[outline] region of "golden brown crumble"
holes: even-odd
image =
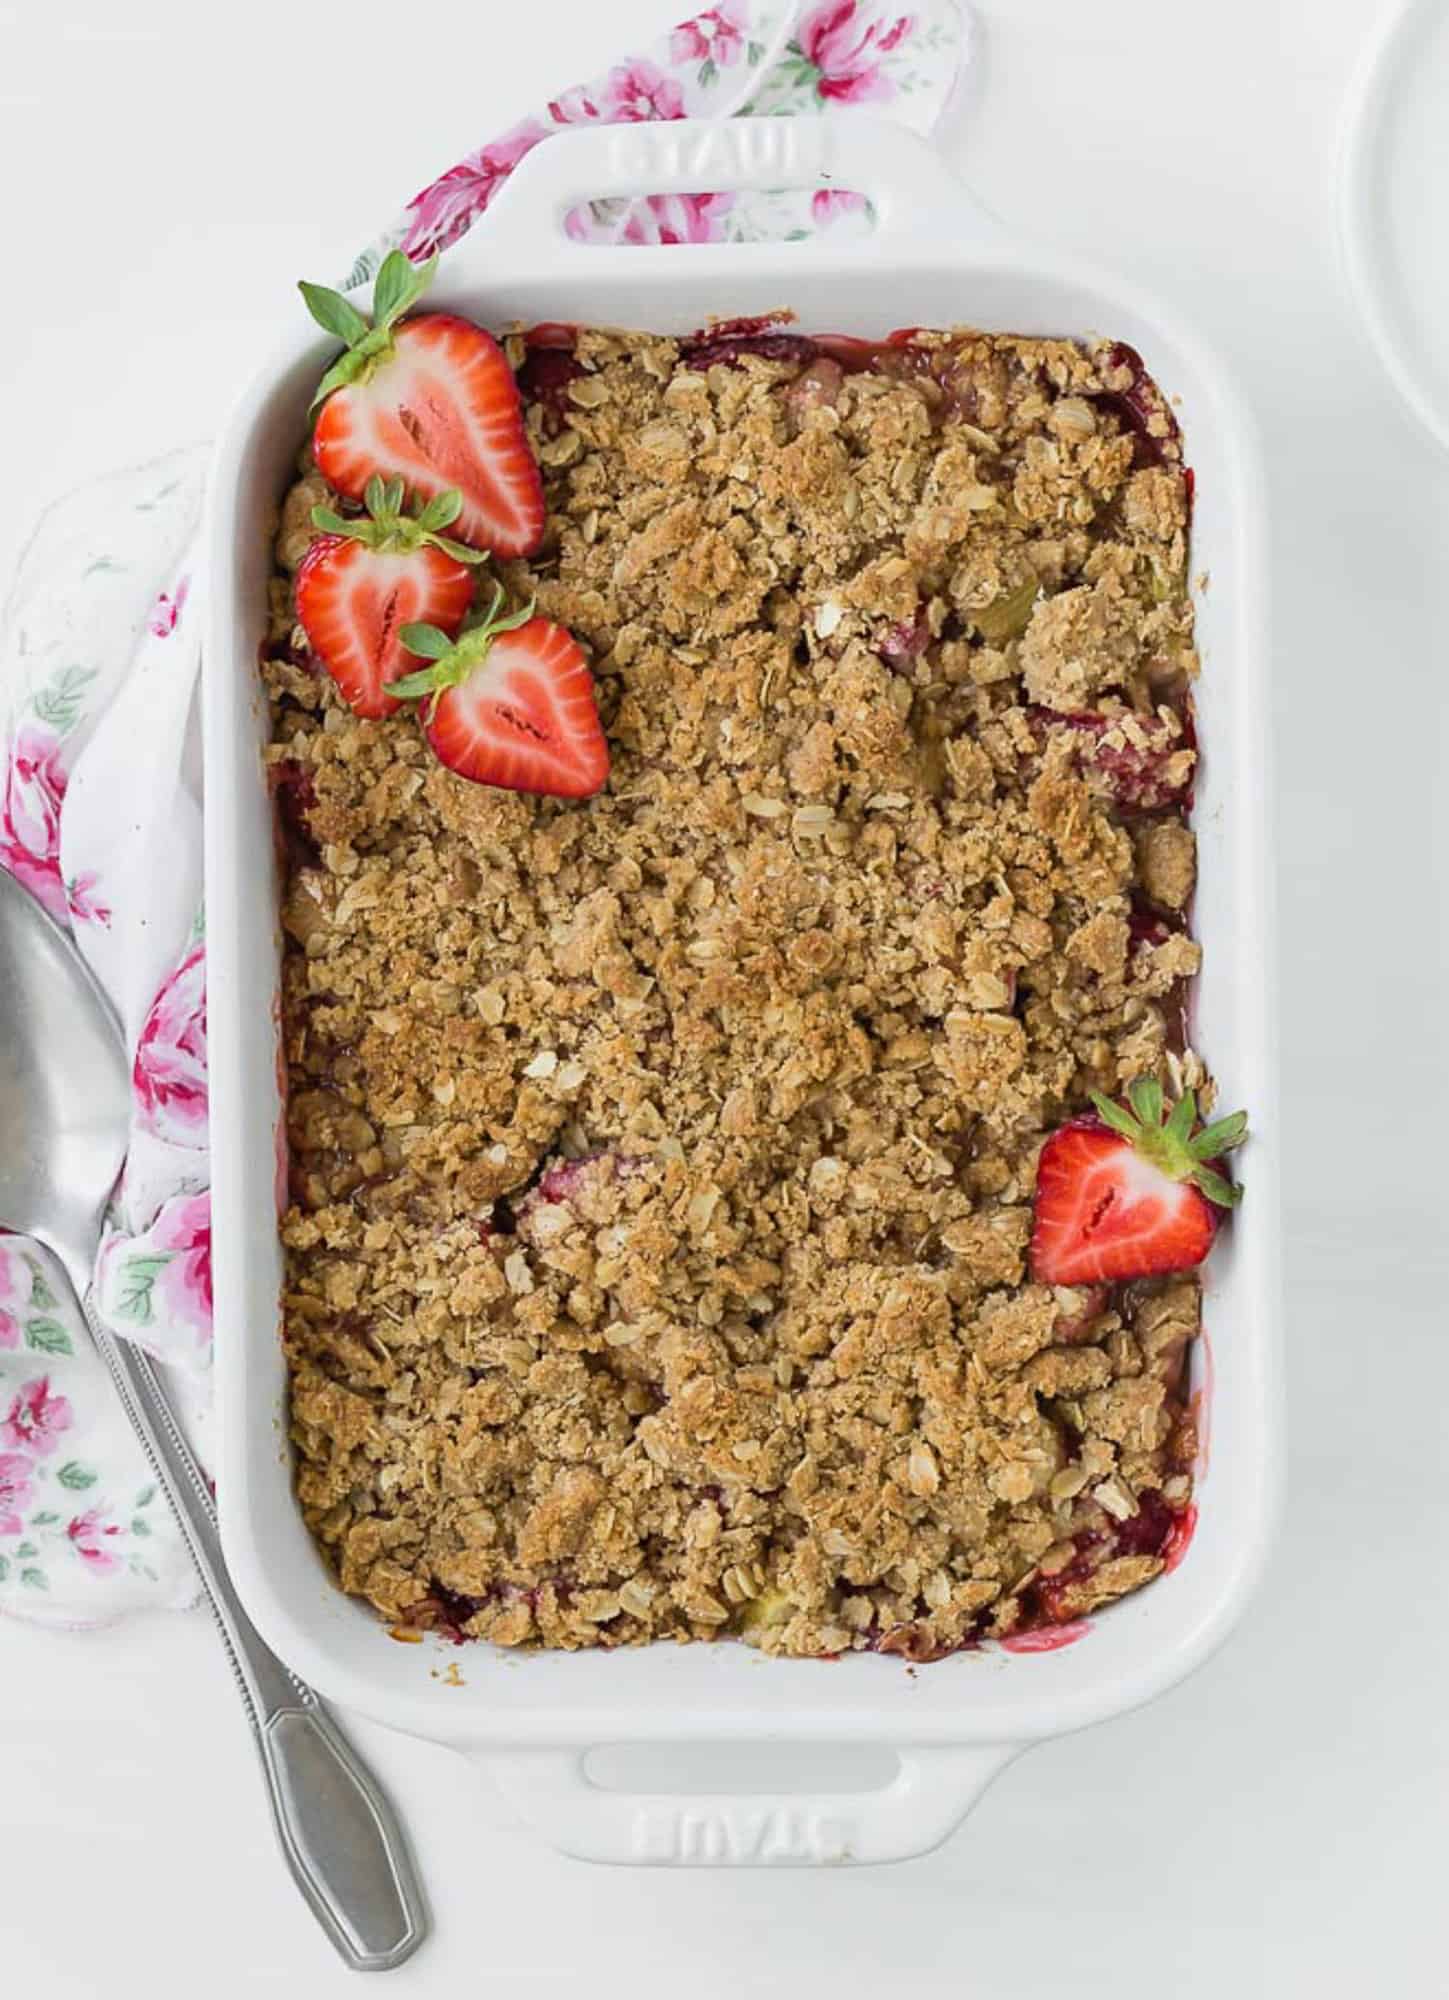
[[[1150,1069],[1175,1086],[1205,1081],[1182,1037],[1182,993],[1199,960],[1183,922],[1193,883],[1189,489],[1171,416],[1127,349],[968,334],[921,336],[858,367],[813,349],[707,357],[666,339],[583,330],[528,414],[548,486],[546,550],[502,572],[511,594],[570,626],[591,655],[613,772],[599,798],[566,804],[469,785],[435,763],[412,718],[355,720],[293,632],[290,582],[326,488],[308,461],[283,510],[267,661],[274,773],[288,845],[284,1003],[294,1201],[284,1220],[292,1425],[303,1513],[340,1581],[392,1620],[565,1648],[737,1634],[771,1651],[814,1655],[870,1646],[915,1658],[1089,1609],[1155,1576],[1189,1495],[1185,1357],[1199,1320],[1196,1281],[1067,1292],[1025,1280],[1036,1151],[1060,1120]]]

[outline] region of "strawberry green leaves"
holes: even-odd
[[[393,352],[393,328],[426,291],[436,269],[436,256],[416,266],[398,249],[385,257],[374,282],[373,316],[370,322],[344,294],[306,281],[299,281],[299,290],[312,317],[327,332],[343,342],[346,350],[321,379],[312,401],[313,410],[336,389],[365,377],[378,362]]]
[[[458,562],[474,565],[487,561],[486,555],[441,533],[458,518],[462,508],[461,494],[455,489],[436,494],[416,515],[404,511],[405,483],[400,477],[385,481],[378,474],[368,480],[364,495],[365,516],[343,516],[323,505],[312,508],[312,524],[325,533],[346,537],[383,552],[409,552],[425,546],[435,547]]]
[[[369,321],[345,296],[331,289],[304,280],[299,282],[299,289],[311,315],[321,327],[349,347],[360,341],[369,330]]]
[[[415,266],[401,250],[393,250],[383,259],[374,282],[374,324],[385,332],[425,293],[436,269],[436,257]]]
[[[1218,1172],[1213,1163],[1244,1143],[1248,1135],[1248,1113],[1239,1111],[1194,1130],[1199,1121],[1195,1092],[1187,1091],[1168,1109],[1160,1082],[1154,1077],[1140,1077],[1129,1086],[1126,1107],[1094,1091],[1091,1101],[1102,1122],[1132,1146],[1134,1150],[1172,1180],[1193,1182],[1211,1202],[1228,1209],[1241,1201],[1242,1189]]]

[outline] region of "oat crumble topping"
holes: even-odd
[[[510,339],[547,485],[549,539],[538,558],[501,568],[512,597],[569,626],[590,654],[613,765],[606,791],[578,804],[472,786],[435,763],[412,717],[354,719],[294,629],[291,583],[327,489],[309,462],[283,505],[264,675],[274,715],[270,756],[286,843],[284,1014],[293,1167],[284,1312],[299,1498],[338,1580],[392,1622],[564,1648],[736,1635],[771,1652],[821,1655],[865,1646],[916,1658],[1086,1612],[1157,1575],[1188,1501],[1195,1444],[1184,1371],[1200,1308],[1195,1279],[1055,1292],[1026,1280],[1035,1154],[1053,1126],[1146,1071],[1212,1092],[1183,1034],[1184,989],[1200,958],[1185,925],[1193,884],[1189,485],[1172,416],[1128,349],[957,332],[863,355],[790,337],[703,346],[582,329],[568,352]]]

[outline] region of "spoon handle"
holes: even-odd
[[[427,1933],[426,1908],[403,1833],[387,1800],[314,1691],[290,1672],[259,1636],[240,1604],[225,1567],[211,1488],[178,1424],[148,1355],[100,1326],[88,1296],[86,1318],[133,1428],[175,1514],[196,1565],[227,1651],[261,1758],[276,1830],[295,1881],[340,1955],[355,1970],[389,1970],[410,1956]]]

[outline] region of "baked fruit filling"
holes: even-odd
[[[285,863],[283,1005],[291,1167],[285,1317],[298,1492],[307,1523],[340,1583],[396,1625],[563,1648],[734,1636],[778,1654],[879,1650],[915,1660],[1073,1619],[1155,1578],[1186,1546],[1197,1441],[1185,1376],[1201,1308],[1195,1271],[1234,1192],[1223,1164],[1243,1121],[1208,1122],[1214,1089],[1190,1041],[1194,639],[1187,578],[1191,489],[1172,412],[1127,348],[924,330],[875,346],[735,322],[688,341],[578,327],[506,335],[500,360],[523,394],[496,479],[463,464],[472,382],[507,416],[497,362],[479,350],[431,405],[456,478],[388,461],[378,438],[422,443],[390,416],[465,321],[430,337],[426,313],[334,387],[282,511],[264,671]],[[398,591],[356,556],[407,563]],[[519,438],[543,476],[537,518]]]

